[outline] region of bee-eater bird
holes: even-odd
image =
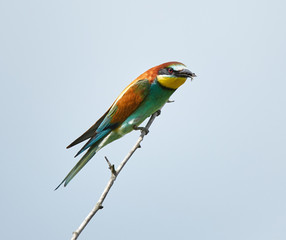
[[[55,190],[64,183],[65,187],[71,180],[100,149],[115,140],[134,130],[138,129],[138,126],[148,117],[160,109],[167,102],[169,98],[181,85],[185,83],[186,79],[196,77],[196,75],[187,69],[185,65],[179,62],[168,62],[154,67],[148,70],[133,81],[126,87],[103,116],[92,126],[84,133],[66,148],[69,148],[85,140],[89,139],[86,143],[75,156],[77,156],[86,150],[88,150],[59,185]]]

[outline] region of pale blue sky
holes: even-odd
[[[286,28],[285,1],[244,1],[104,1],[37,1],[1,0],[0,5],[0,43],[1,115],[0,136],[2,164],[1,183],[1,238],[6,239],[68,239],[97,201],[110,176],[104,155],[117,165],[138,139],[138,131],[129,135],[101,150],[71,182],[68,187],[53,191],[77,161],[73,156],[81,146],[66,151],[66,146],[88,128],[104,113],[124,87],[150,67],[172,60],[181,61],[199,76],[194,81],[185,83],[172,97],[175,102],[165,106],[160,117],[156,119],[142,145],[121,173],[104,204],[104,208],[89,224],[79,239],[140,239],[253,240],[286,239],[286,176],[286,128],[285,97]]]

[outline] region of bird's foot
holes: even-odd
[[[161,113],[161,110],[160,109],[156,111],[158,117]]]
[[[135,130],[139,130],[145,134],[146,136],[149,132],[149,130],[147,128],[143,127],[138,127],[137,125],[133,125],[133,129]]]

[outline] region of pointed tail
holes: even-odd
[[[72,179],[86,164],[95,154],[99,149],[98,150],[98,146],[92,146],[94,147],[90,147],[88,151],[85,154],[78,162],[73,168],[67,175],[63,180],[55,189],[56,191],[64,182],[64,188]]]

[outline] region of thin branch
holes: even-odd
[[[73,232],[71,240],[76,240],[81,233],[95,214],[97,213],[97,211],[103,208],[102,203],[103,203],[113,184],[120,172],[131,157],[136,150],[141,147],[140,144],[143,140],[144,136],[148,134],[148,130],[156,117],[161,114],[159,109],[158,111],[151,115],[150,119],[149,120],[144,128],[140,128],[141,132],[140,136],[133,148],[130,151],[120,164],[116,170],[115,169],[113,164],[112,166],[106,156],[105,158],[108,164],[111,171],[111,176],[103,192],[98,201],[94,207],[81,224],[78,229],[74,232]]]

